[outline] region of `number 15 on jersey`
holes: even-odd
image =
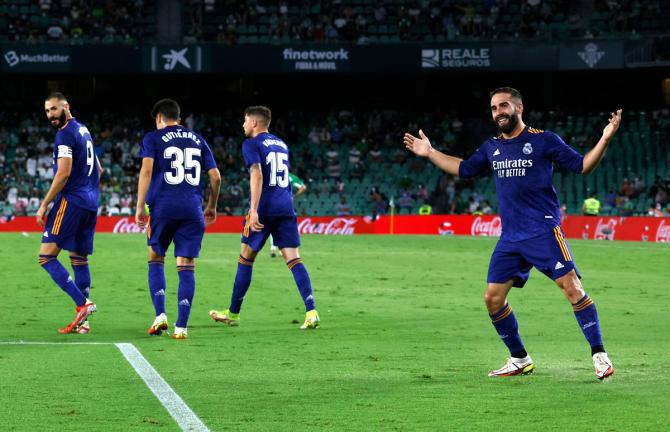
[[[278,186],[284,188],[289,187],[289,171],[287,163],[288,161],[288,154],[284,153],[272,152],[267,155],[266,161],[266,165],[270,165],[270,170],[271,170],[269,182],[269,186]]]

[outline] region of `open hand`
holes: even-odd
[[[406,149],[411,151],[418,156],[427,157],[432,149],[430,141],[423,132],[422,130],[419,130],[419,134],[420,138],[415,137],[407,132],[404,136],[404,142]]]
[[[618,109],[618,110],[612,113],[608,123],[603,131],[603,136],[607,141],[611,140],[616,133],[620,125],[622,116],[622,109]]]

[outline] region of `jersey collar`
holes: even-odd
[[[514,140],[518,138],[526,132],[528,128],[527,124],[518,134],[513,136],[509,138],[504,138],[502,134],[501,134],[496,137],[498,140],[505,141],[509,141],[507,142]]]

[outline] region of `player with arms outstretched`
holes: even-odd
[[[292,197],[296,197],[306,192],[307,188],[306,184],[297,176],[289,172],[289,183],[291,188],[295,191]],[[271,234],[269,237],[270,247],[270,255],[272,258],[276,258],[278,251],[279,253],[279,248],[274,244],[274,240]]]
[[[222,311],[210,310],[211,319],[232,326],[239,325],[241,304],[250,285],[254,260],[270,235],[273,236],[293,276],[305,306],[306,312],[305,320],[300,329],[314,329],[319,327],[320,320],[316,309],[309,275],[299,256],[300,239],[289,181],[289,150],[285,142],[268,131],[271,120],[271,112],[269,108],[261,106],[252,106],[245,110],[243,127],[246,138],[242,146],[245,164],[250,174],[250,206],[243,232],[241,250],[229,309]]]
[[[220,174],[208,144],[200,135],[180,125],[180,108],[176,100],[162,99],[155,104],[151,114],[155,121],[157,130],[149,133],[144,138],[140,152],[142,163],[138,184],[138,194],[136,212],[136,222],[141,227],[147,226],[148,262],[148,282],[156,316],[148,331],[149,335],[159,335],[168,328],[165,306],[166,283],[164,269],[164,258],[169,246],[173,242],[179,280],[178,293],[178,317],[172,337],[176,339],[188,338],[187,326],[195,291],[195,260],[199,255],[206,225],[214,222],[216,218],[216,208],[221,180]],[[203,170],[209,175],[210,191],[208,202],[203,214],[200,178]],[[151,217],[147,214],[144,203],[148,204]]]
[[[91,330],[87,319],[96,309],[96,305],[88,299],[91,282],[91,277],[88,262],[88,255],[92,255],[99,196],[99,177],[102,170],[94,151],[93,141],[87,128],[71,115],[69,104],[62,93],[53,92],[45,100],[45,113],[52,126],[57,129],[54,148],[54,176],[51,186],[36,213],[37,222],[44,227],[39,255],[39,263],[49,274],[56,284],[68,294],[76,304],[75,317],[71,323],[57,331],[61,333],[87,333]],[[74,282],[57,257],[62,249],[68,250],[74,275]],[[55,203],[45,219],[50,202]]]
[[[582,288],[580,275],[560,226],[560,213],[557,195],[552,183],[554,164],[564,170],[587,175],[596,168],[620,125],[621,110],[614,112],[595,147],[584,156],[576,152],[554,133],[527,127],[521,118],[524,110],[521,94],[513,88],[504,87],[491,91],[490,107],[493,120],[502,132],[500,136],[486,140],[469,159],[464,160],[444,154],[434,149],[423,131],[419,131],[420,138],[405,133],[404,142],[407,149],[420,156],[426,157],[438,167],[450,174],[468,178],[491,170],[495,178],[502,222],[502,234],[491,257],[484,299],[494,327],[512,355],[501,369],[490,371],[489,376],[508,376],[532,373],[535,367],[522,342],[515,316],[506,299],[512,287],[523,287],[533,266],[556,282],[571,305],[578,323],[590,346],[596,377],[601,380],[613,374],[614,368],[604,349],[596,306]]]

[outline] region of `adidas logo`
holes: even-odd
[[[158,291],[153,295],[156,296],[165,296],[165,292],[164,289],[162,289]]]
[[[494,153],[493,152],[493,156],[497,156],[501,154],[500,153],[499,149],[496,149]]]
[[[49,236],[47,231],[46,230],[43,234],[44,237],[48,238]]]
[[[178,303],[180,307],[181,306],[185,306],[190,307],[190,301],[189,303],[188,299],[183,299]]]
[[[555,266],[555,270],[558,270],[564,268],[564,265],[560,262],[557,261],[556,265]]]

